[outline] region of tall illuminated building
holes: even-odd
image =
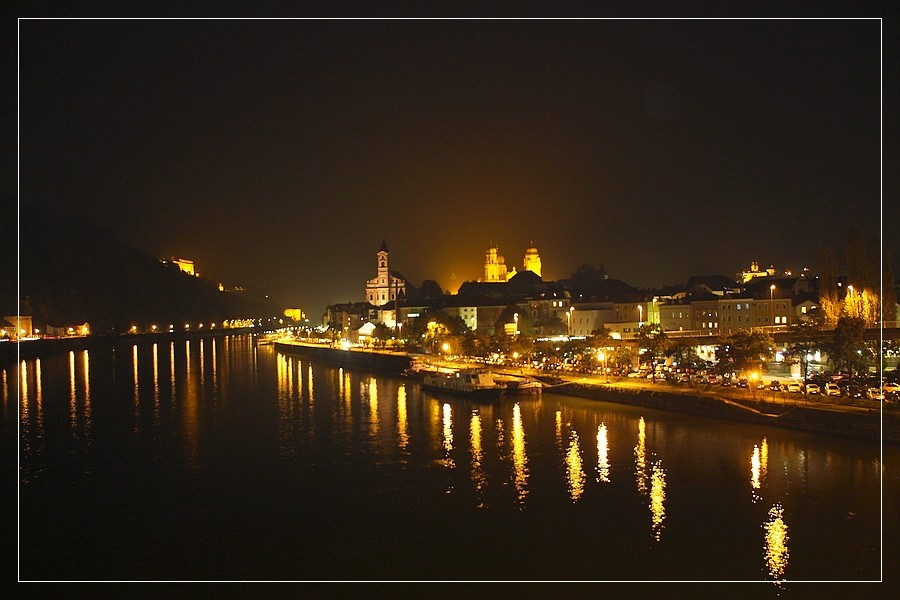
[[[540,256],[537,249],[533,246],[533,241],[526,250],[524,258],[524,269],[527,271],[531,271],[540,277],[542,276],[541,269],[542,269]]]
[[[381,306],[406,296],[406,280],[400,273],[391,271],[389,265],[389,252],[386,244],[383,240],[377,255],[377,275],[366,282],[366,298],[369,303],[376,306]]]

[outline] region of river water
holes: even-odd
[[[109,580],[694,581],[876,581],[897,569],[900,449],[844,439],[654,411],[548,393],[485,403],[425,392],[413,381],[342,369],[281,354],[247,336],[121,344],[116,349],[73,352],[7,365],[1,372],[4,435],[14,436],[19,419],[19,578],[26,580]]]

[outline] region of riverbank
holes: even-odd
[[[333,348],[328,346],[289,341],[275,341],[274,346],[278,352],[298,355],[343,367],[395,374],[401,374],[411,366],[412,357],[404,352],[393,352],[352,348],[348,349]]]
[[[643,387],[573,381],[552,388],[555,393],[630,405],[684,413],[699,416],[737,421],[865,440],[875,442],[882,440],[886,443],[900,445],[900,414],[851,407],[817,406],[749,400],[737,400],[714,395],[654,389]]]
[[[231,328],[227,329],[161,332],[155,333],[121,334],[78,336],[71,336],[56,338],[29,339],[16,342],[0,342],[0,366],[20,360],[39,358],[65,352],[100,349],[138,343],[179,341],[189,339],[197,339],[249,333],[254,331],[250,328]]]
[[[871,408],[795,400],[779,402],[774,396],[768,400],[762,393],[759,398],[731,398],[718,393],[690,388],[671,388],[644,381],[624,381],[608,383],[597,377],[580,377],[548,375],[542,372],[527,373],[544,380],[554,393],[713,418],[744,422],[864,440],[900,445],[900,415],[890,411],[884,412]],[[344,367],[396,374],[410,367],[412,357],[405,353],[355,349],[338,349],[327,346],[290,342],[275,342],[276,350],[304,356]],[[473,366],[448,362],[447,366]]]

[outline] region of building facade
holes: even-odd
[[[406,281],[401,274],[390,270],[389,261],[389,252],[386,244],[383,240],[376,257],[377,273],[375,277],[367,281],[365,291],[365,299],[374,306],[382,306],[390,302],[394,302],[406,296]]]
[[[532,242],[526,250],[523,263],[524,270],[533,272],[540,277],[542,276],[542,265],[540,255]]]

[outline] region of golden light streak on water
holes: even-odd
[[[313,371],[312,364],[308,364],[307,373],[308,399],[309,415],[309,420],[308,420],[310,431],[314,431],[314,426],[315,422],[314,415],[315,403],[314,388]],[[299,370],[302,366],[298,359],[298,383],[299,381]]]
[[[439,440],[441,435],[441,415],[442,407],[437,400],[429,401],[429,440]]]
[[[78,416],[77,409],[76,373],[75,359],[75,355],[74,351],[69,351],[69,385],[70,399],[69,403],[70,415],[70,424],[72,429],[73,435],[77,435]]]
[[[521,413],[520,404],[516,403],[513,408],[513,425],[512,438],[513,456],[514,482],[516,490],[516,501],[519,508],[524,508],[526,498],[529,492],[528,485],[529,473],[525,434]],[[557,414],[559,418],[559,411]]]
[[[22,409],[22,415],[23,419],[27,417],[28,413],[28,393],[27,372],[27,368],[25,360],[22,360],[20,366],[20,398]]]
[[[761,497],[758,492],[765,483],[767,473],[768,453],[768,448],[767,439],[764,437],[760,445],[754,445],[753,453],[751,457],[751,482],[752,500],[755,504]]]
[[[9,400],[8,384],[8,380],[7,373],[6,369],[3,369],[2,374],[3,399],[3,401],[5,407]]]
[[[174,404],[175,398],[175,352],[174,341],[170,343],[170,375],[171,397]]]
[[[279,402],[283,402],[287,398],[286,379],[286,364],[287,360],[284,354],[279,353],[276,357],[276,378]]]
[[[378,435],[380,426],[380,419],[378,409],[378,390],[376,378],[371,378],[368,387],[369,405],[371,429],[371,435],[374,437]]]
[[[598,427],[597,439],[598,459],[598,482],[606,483],[610,483],[610,465],[608,457],[609,452],[608,433],[608,429],[605,423],[601,423]]]
[[[159,381],[158,362],[158,344],[154,343],[152,347],[153,367],[153,378],[154,400],[154,419],[157,424],[159,423],[160,411]]]
[[[653,536],[656,541],[660,541],[664,521],[666,516],[665,511],[666,486],[665,471],[662,467],[660,461],[656,461],[652,467],[650,481],[651,481],[650,494],[650,506]]]
[[[451,467],[455,466],[450,455],[453,449],[452,415],[452,408],[448,403],[444,403],[442,409],[442,446],[445,452],[445,457],[447,466]]]
[[[287,386],[287,372],[289,368],[289,359],[281,353],[276,353],[276,379],[278,414],[278,440],[279,450],[282,456],[292,458],[296,456],[296,449],[293,441],[295,409],[290,390]]]
[[[496,445],[498,453],[502,458],[504,455],[504,447],[505,439],[504,430],[505,424],[504,426],[503,420],[498,418],[495,423],[496,441]]]
[[[86,436],[90,433],[92,410],[89,375],[89,354],[88,350],[83,350],[83,365],[84,387],[84,406],[83,413],[86,431]]]
[[[584,493],[586,476],[583,467],[583,462],[580,451],[579,438],[574,430],[570,432],[570,438],[565,460],[566,465],[567,485],[570,497],[573,503],[578,501]]]
[[[470,420],[471,473],[471,477],[475,491],[477,508],[484,508],[483,492],[486,485],[486,476],[482,465],[483,461],[482,432],[482,425],[481,418],[478,412],[473,410]]]
[[[352,406],[351,378],[349,372],[343,373],[344,387],[344,400],[346,406],[348,414],[351,410]]]
[[[186,357],[185,361],[186,367],[186,374],[190,374],[191,361],[190,358],[190,340],[185,340],[185,349]]]
[[[76,417],[76,386],[75,363],[75,355],[74,351],[69,351],[69,370],[70,404],[70,416],[73,428],[75,427]]]
[[[216,350],[217,342],[216,338],[212,338],[211,343],[211,372],[213,387],[216,388],[217,378],[217,357]]]
[[[751,459],[751,486],[754,490],[758,490],[760,487],[760,450],[758,446],[754,444]],[[754,502],[759,497],[754,493]]]
[[[133,383],[134,387],[133,404],[135,420],[134,427],[135,432],[137,432],[139,428],[140,404],[139,379],[138,370],[138,348],[136,344],[133,347],[132,357],[133,363]]]
[[[561,411],[557,410],[555,414],[555,433],[557,445],[560,448],[562,448],[562,422]]]
[[[38,415],[38,423],[40,424],[42,420],[42,383],[41,362],[39,357],[35,361],[35,386],[36,400]]]
[[[782,581],[789,561],[789,552],[788,543],[789,539],[788,528],[783,518],[783,509],[780,504],[776,504],[769,510],[767,522],[763,525],[765,532],[765,560],[768,573],[773,580]]]
[[[397,405],[397,415],[398,447],[405,451],[408,447],[409,441],[407,407],[407,397],[405,384],[401,384],[398,388]]]
[[[192,381],[190,377],[186,377],[183,401],[185,442],[187,453],[187,462],[193,468],[197,468],[199,464],[199,443],[200,421],[200,401],[198,387],[195,381]],[[189,347],[186,342],[187,353],[185,359],[188,376],[190,367]]]
[[[20,429],[21,451],[24,456],[28,456],[32,453],[33,449],[31,445],[31,440],[36,437],[31,430],[32,425],[28,399],[27,369],[26,362],[22,360],[19,368],[20,404]]]
[[[644,419],[642,416],[639,421],[638,430],[638,441],[634,450],[635,460],[635,473],[638,491],[642,494],[647,494],[647,487],[648,483],[647,478],[646,455],[646,428]]]

